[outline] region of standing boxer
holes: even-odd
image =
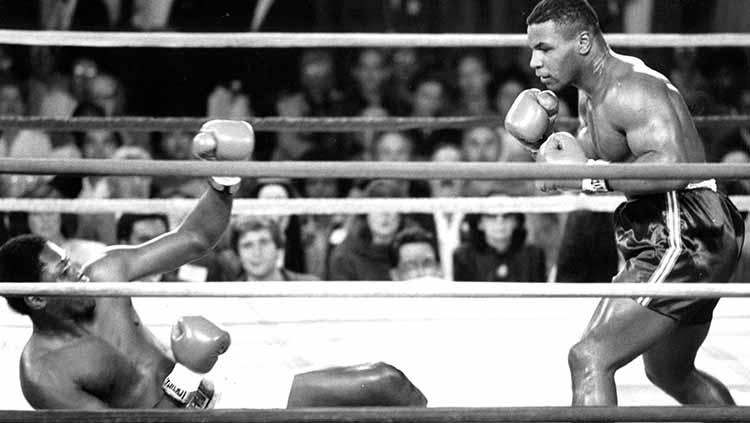
[[[581,124],[576,137],[566,133],[549,134],[556,107],[552,91],[527,91],[521,94],[507,116],[507,127],[525,146],[538,151],[537,161],[549,163],[595,164],[608,162],[661,164],[700,163],[706,161],[703,146],[682,96],[671,82],[636,58],[614,53],[604,40],[595,12],[585,0],[541,0],[527,18],[528,43],[532,51],[530,65],[546,87],[555,91],[569,85],[578,87]],[[626,261],[626,266],[612,281],[621,282],[664,283],[726,282],[734,272],[744,236],[744,227],[738,211],[725,195],[717,192],[716,181],[587,179],[573,181],[546,181],[539,184],[544,191],[575,190],[591,193],[617,191],[625,194],[628,200],[615,211],[615,230],[619,249]],[[696,353],[708,333],[717,299],[655,298],[608,298],[601,300],[582,338],[569,352],[569,364],[572,377],[573,405],[612,405],[617,403],[614,373],[637,356],[643,355],[646,373],[652,382],[683,404],[734,404],[726,385],[694,366]]]

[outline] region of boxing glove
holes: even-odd
[[[505,122],[505,128],[512,135],[525,147],[532,151],[537,151],[544,140],[544,136],[550,128],[557,113],[559,103],[557,97],[553,92],[548,90],[543,91],[533,88],[522,91],[515,100],[506,115]]]
[[[566,164],[583,164],[587,162],[587,158],[582,148],[575,137],[571,134],[566,132],[555,132],[549,136],[539,149],[539,154],[537,160],[540,162]]]
[[[607,165],[609,161],[589,159],[580,143],[574,136],[566,132],[559,132],[551,135],[548,139],[542,146],[540,150],[540,161],[545,161],[549,163],[562,163],[577,164],[598,165]],[[607,180],[598,178],[583,178],[579,183],[575,181],[570,181],[566,184],[566,188],[573,189],[577,188],[586,193],[603,193],[612,191]]]
[[[541,146],[537,158],[537,162],[559,164],[583,164],[587,163],[587,158],[582,148],[575,137],[569,133],[565,132],[557,132],[550,135]],[[537,188],[544,192],[548,192],[576,190],[580,190],[581,184],[581,180],[536,180],[535,184]]]
[[[171,345],[175,360],[196,373],[206,373],[211,370],[220,355],[226,351],[232,342],[229,334],[202,316],[184,316],[173,326],[171,334]]]
[[[171,336],[171,345],[176,363],[174,368],[162,383],[163,390],[170,396],[182,404],[201,403],[209,402],[201,399],[203,397],[209,397],[208,392],[213,396],[213,386],[208,389],[202,375],[210,371],[218,360],[218,356],[224,353],[231,344],[231,338],[229,334],[201,316],[186,316],[179,319],[172,329]]]
[[[559,99],[553,91],[549,90],[545,90],[537,93],[537,99],[539,103],[545,110],[550,118],[556,117],[559,107]]]
[[[193,138],[192,147],[192,152],[195,157],[205,160],[223,160],[240,161],[250,159],[254,148],[254,130],[249,123],[239,120],[210,120],[203,124],[198,134]],[[236,191],[241,179],[237,177],[211,177],[211,185],[217,190],[231,193]]]

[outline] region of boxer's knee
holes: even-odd
[[[608,373],[614,371],[614,364],[607,360],[607,353],[595,342],[587,340],[583,340],[570,347],[568,355],[568,363],[571,374],[574,379],[583,379],[596,374]]]

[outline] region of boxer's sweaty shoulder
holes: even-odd
[[[601,90],[590,97],[585,117],[592,133],[593,142],[602,157],[608,160],[620,162],[630,162],[651,150],[670,151],[676,162],[699,161],[703,159],[702,146],[683,99],[673,85],[661,74],[649,68],[639,60],[625,56],[616,56],[619,60],[616,65],[609,68],[609,74],[603,79],[604,84]]]

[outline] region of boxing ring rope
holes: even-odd
[[[558,283],[550,284],[526,282],[449,282],[437,279],[426,279],[406,282],[378,281],[348,281],[304,282],[255,282],[251,283],[221,282],[200,283],[186,282],[155,283],[151,282],[98,282],[94,283],[64,282],[0,283],[0,295],[83,296],[174,297],[271,298],[530,298],[669,297],[693,298],[750,297],[750,283],[721,283],[657,284],[631,283]]]
[[[246,121],[252,124],[255,132],[349,132],[369,130],[378,131],[394,130],[398,131],[421,128],[431,129],[452,128],[467,128],[477,126],[502,126],[504,121],[498,116],[486,116],[478,117],[456,116],[454,117],[267,117],[247,118]],[[73,131],[102,129],[140,132],[157,131],[197,131],[207,118],[173,117],[164,118],[119,116],[115,117],[85,117],[55,118],[32,116],[0,116],[0,128],[27,129],[35,129],[55,131]],[[692,117],[697,127],[736,126],[750,124],[750,115],[709,115]],[[577,118],[561,117],[556,120],[559,125],[577,125]]]
[[[612,212],[626,197],[619,195],[600,195],[594,196],[578,194],[570,195],[503,197],[407,198],[344,198],[250,199],[240,198],[233,201],[232,215],[289,215],[293,214],[310,215],[359,214],[381,212],[419,213],[564,213],[579,210],[587,210],[597,212]],[[194,207],[197,200],[193,199],[46,199],[0,198],[0,211],[41,213],[48,212],[85,214],[106,213],[142,213],[145,209],[152,213],[187,213]],[[739,211],[750,211],[750,196],[730,196]]]
[[[384,198],[280,199],[234,199],[232,213],[236,215],[274,215],[307,214],[327,215],[336,214],[354,214],[380,212],[421,213],[507,213],[511,212],[534,213],[547,213],[566,212],[583,209],[594,211],[611,212],[625,197],[617,195],[605,196],[566,195],[562,196],[518,197],[467,197],[445,198]],[[190,211],[196,203],[196,199],[48,199],[0,198],[0,211],[17,212],[51,212],[84,214],[103,213],[141,213],[144,209],[154,213],[167,213],[171,212],[184,213]],[[739,210],[750,210],[750,196],[732,197]]]
[[[569,407],[558,406],[554,407],[436,408],[376,407],[344,408],[257,409],[233,409],[196,411],[140,410],[77,411],[67,410],[7,411],[0,414],[0,422],[39,423],[95,422],[100,423],[236,423],[352,423],[383,423],[406,422],[418,423],[509,422],[558,422],[563,421],[596,422],[612,421],[623,422],[688,422],[692,421],[715,422],[744,422],[750,420],[750,407],[740,406],[729,407],[693,406],[653,406],[641,407],[627,406]]]
[[[367,47],[423,47],[432,48],[453,47],[460,48],[483,47],[527,47],[526,34],[466,34],[376,33],[280,33],[266,32],[202,33],[145,32],[40,31],[32,30],[0,30],[0,44],[51,46],[109,47],[209,48],[260,48]],[[743,47],[750,46],[750,34],[735,33],[685,34],[624,34],[612,33],[604,36],[612,46],[629,47]]]
[[[614,163],[603,166],[540,163],[498,162],[338,162],[315,161],[305,162],[282,161],[278,162],[170,160],[54,159],[32,159],[0,158],[0,173],[64,175],[158,176],[184,176],[195,177],[222,176],[300,178],[359,178],[376,179],[383,178],[406,179],[456,179],[513,180],[601,178],[612,179],[743,179],[750,178],[750,164],[711,163],[639,164]]]
[[[367,130],[405,130],[419,128],[462,128],[480,125],[502,125],[498,117],[458,117],[434,118],[402,117],[279,117],[247,118],[246,121],[252,124],[255,132],[349,132]],[[118,117],[89,117],[55,118],[19,116],[0,117],[0,127],[5,128],[56,130],[89,130],[98,129],[123,130],[143,132],[152,131],[198,131],[207,118],[172,117],[164,118],[122,116]],[[720,121],[725,124],[750,122],[750,116],[716,116],[706,116],[710,125]],[[565,122],[574,123],[572,118],[565,118]]]

